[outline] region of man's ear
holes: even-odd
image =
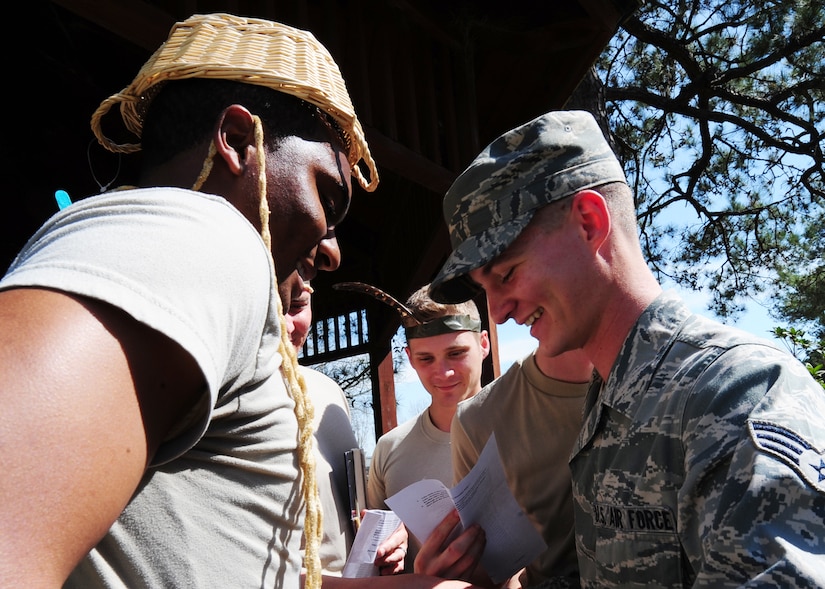
[[[482,351],[482,359],[486,359],[489,354],[491,350],[490,342],[489,337],[487,330],[482,330],[480,334],[480,344]]]
[[[604,196],[593,190],[585,190],[578,192],[574,197],[572,208],[578,219],[586,240],[593,245],[594,251],[600,248],[606,239],[610,231],[611,222],[608,208]]]
[[[255,139],[255,126],[253,115],[243,106],[235,104],[226,108],[221,115],[213,139],[216,151],[216,157],[223,159],[231,173],[238,175],[242,175],[251,152],[256,148]]]

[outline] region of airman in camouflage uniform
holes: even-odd
[[[591,114],[553,111],[503,135],[485,149],[456,181],[445,198],[444,209],[454,251],[431,286],[432,298],[456,303],[485,288],[492,319],[500,323],[510,318],[527,325],[544,346],[560,352],[581,347],[592,361],[599,376],[588,393],[583,428],[571,457],[577,550],[583,587],[825,587],[825,393],[795,358],[759,338],[691,313],[673,292],[663,292],[641,256],[631,193],[620,167]]]

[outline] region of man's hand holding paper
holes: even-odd
[[[459,570],[470,566],[472,551],[460,556],[461,549],[477,550],[478,532],[473,533],[469,526],[477,523],[482,530],[486,541],[481,558],[481,565],[494,583],[499,583],[509,578],[534,559],[546,546],[541,536],[515,500],[507,484],[493,434],[486,445],[476,465],[465,478],[452,489],[447,489],[440,481],[428,480],[418,481],[386,500],[387,504],[401,519],[410,531],[423,542],[435,532],[442,534],[450,524],[445,518],[454,510],[458,511],[460,522],[453,531],[447,531],[446,546],[428,547],[433,553],[442,547],[445,554],[437,556],[442,566],[452,558],[455,562],[447,563],[451,570]],[[451,547],[450,542],[461,539],[461,544]],[[439,563],[427,564],[430,570]],[[421,555],[415,561],[424,563]],[[463,529],[465,535],[459,536]]]

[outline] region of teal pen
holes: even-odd
[[[58,206],[60,210],[64,209],[72,203],[68,193],[64,190],[60,189],[55,192],[55,197]]]

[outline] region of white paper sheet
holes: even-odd
[[[383,510],[366,510],[358,530],[348,557],[342,572],[342,577],[353,578],[361,578],[380,575],[380,571],[374,564],[377,550],[382,541],[398,528],[401,523],[400,519],[393,511]]]
[[[486,531],[486,546],[481,559],[481,564],[494,582],[498,583],[510,577],[537,557],[546,547],[545,542],[515,500],[507,484],[494,436],[491,435],[477,463],[464,479],[450,490],[438,480],[426,479],[414,483],[386,500],[387,505],[400,517],[410,532],[423,542],[453,508],[457,508],[464,528],[476,522]]]

